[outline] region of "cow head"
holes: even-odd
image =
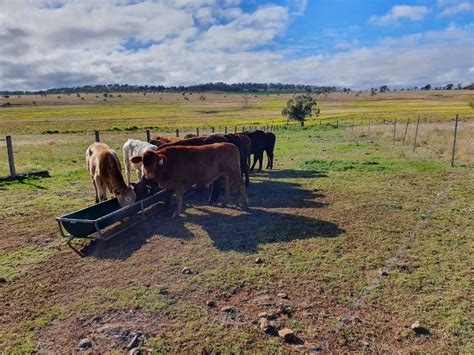
[[[113,192],[117,199],[120,206],[123,207],[133,204],[136,200],[136,195],[133,189],[133,187],[129,186],[119,190],[114,190]]]
[[[147,151],[141,156],[133,157],[131,160],[134,164],[143,163],[143,167],[144,175],[145,179],[152,180],[156,180],[156,174],[166,166],[166,158],[164,155],[155,153],[157,152]]]

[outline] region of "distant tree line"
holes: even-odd
[[[182,93],[227,92],[230,93],[304,93],[325,94],[333,92],[337,92],[350,93],[354,91],[350,88],[345,88],[330,86],[301,85],[297,84],[267,83],[240,83],[228,84],[221,82],[184,86],[144,85],[112,84],[104,85],[88,85],[76,87],[66,87],[35,91],[0,91],[0,95],[12,95],[35,94],[45,95],[52,94],[107,93],[148,93],[159,92]],[[393,91],[441,90],[474,90],[474,82],[463,87],[462,84],[450,84],[433,88],[430,84],[420,87],[390,89],[387,85],[383,85],[378,88],[372,88],[369,90],[358,91],[358,93],[364,92],[370,92],[372,96],[379,92],[381,93]]]
[[[77,87],[66,87],[35,91],[0,91],[1,95],[7,94],[11,95],[32,94],[55,94],[88,93],[121,92],[121,93],[166,92],[177,93],[192,92],[218,92],[241,93],[277,92],[288,93],[327,93],[339,91],[337,87],[273,83],[242,83],[228,84],[221,82],[209,83],[185,86],[143,85],[114,84],[104,85],[89,85]]]

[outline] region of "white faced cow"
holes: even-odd
[[[141,162],[136,164],[131,161],[131,158],[135,156],[141,156],[147,151],[154,151],[158,149],[155,145],[142,141],[138,140],[128,139],[126,143],[124,144],[123,149],[125,168],[127,179],[128,184],[130,185],[130,166],[133,166],[137,173],[139,182],[143,175],[143,168]]]
[[[95,189],[96,199],[96,203],[101,202],[106,200],[106,191],[107,189],[116,196],[119,203],[122,207],[134,203],[136,199],[136,195],[132,187],[126,185],[123,178],[119,159],[116,152],[107,145],[103,143],[94,143],[86,149],[86,160],[87,168],[93,183]]]

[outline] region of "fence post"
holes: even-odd
[[[9,165],[10,172],[10,176],[16,176],[16,171],[14,161],[13,149],[12,144],[12,140],[10,135],[6,136],[6,142],[7,150]]]
[[[151,138],[151,133],[150,129],[146,129],[146,136],[147,142],[150,142]]]
[[[456,147],[457,132],[458,124],[458,114],[456,114],[455,122],[454,137],[452,153],[451,166],[454,166],[455,153]]]
[[[179,129],[176,129],[176,137],[179,137]]]
[[[237,132],[237,126],[234,126],[234,134],[238,133]]]
[[[99,131],[95,131],[95,142],[100,142],[100,135]]]
[[[413,148],[412,151],[415,152],[416,148],[416,144],[418,132],[419,123],[420,119],[420,116],[418,116],[417,121],[416,127],[414,140],[413,144]]]
[[[214,133],[215,133],[215,127],[211,127],[211,132]]]
[[[226,125],[225,127],[225,134],[229,133],[228,132],[228,129]]]
[[[409,118],[407,121],[407,123],[405,129],[403,141],[402,145],[403,144],[404,146],[406,138],[407,134],[408,127],[410,122]]]
[[[393,145],[395,145],[396,133],[397,118],[396,120],[395,118],[394,123],[393,138]]]
[[[199,128],[196,128],[196,133],[198,137],[199,135]]]

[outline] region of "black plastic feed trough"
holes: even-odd
[[[162,190],[142,200],[138,201],[131,205],[121,208],[116,198],[111,199],[60,217],[56,218],[62,236],[68,238],[110,239],[125,229],[121,229],[117,233],[104,235],[105,230],[116,223],[128,218],[136,218],[136,221],[126,227],[129,228],[145,217],[145,209],[165,199],[166,191]]]

